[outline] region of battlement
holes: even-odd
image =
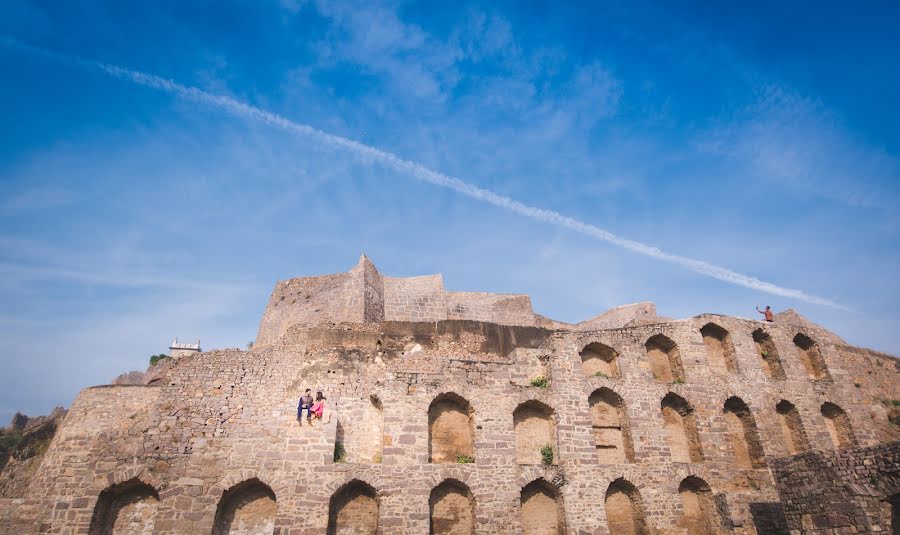
[[[383,276],[368,257],[362,255],[357,265],[347,272],[309,277],[300,277],[278,282],[272,292],[260,325],[255,346],[262,347],[273,344],[293,325],[328,322],[371,323],[386,321],[411,322],[431,322],[447,320],[470,320],[517,326],[534,326],[544,319],[534,314],[529,296],[518,294],[499,294],[480,292],[455,292],[446,290],[441,274],[401,278]]]

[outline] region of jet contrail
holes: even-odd
[[[171,94],[183,98],[203,103],[242,118],[256,121],[316,140],[321,143],[349,151],[364,161],[383,165],[422,181],[455,191],[471,198],[482,201],[534,220],[562,227],[607,242],[636,253],[677,265],[700,274],[728,283],[779,296],[843,310],[848,308],[831,300],[806,293],[802,290],[787,288],[707,262],[663,251],[656,247],[622,237],[596,226],[553,211],[524,204],[516,200],[427,168],[421,164],[356,141],[319,130],[311,126],[299,123],[227,96],[213,94],[195,87],[187,86],[155,75],[52,51],[4,37],[0,40],[5,46],[39,55],[83,68],[101,71],[116,78]]]

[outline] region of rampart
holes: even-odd
[[[776,460],[773,466],[788,525],[792,531],[818,535],[837,533],[882,534],[900,532],[900,441],[876,446],[835,451],[814,451]]]
[[[149,386],[113,386],[88,388],[78,396],[29,485],[0,499],[0,533],[119,533],[137,525],[151,533],[406,534],[750,534],[788,533],[794,514],[784,506],[775,477],[781,458],[803,453],[872,448],[900,439],[900,429],[891,422],[892,399],[900,389],[900,372],[896,358],[847,346],[813,323],[768,323],[709,314],[681,320],[664,320],[642,303],[578,327],[538,317],[517,296],[479,297],[465,314],[503,317],[504,321],[450,318],[453,299],[436,277],[379,280],[365,260],[350,273],[285,281],[276,286],[260,328],[260,342],[249,351],[216,350],[180,357],[155,373]],[[309,425],[297,419],[297,400],[306,387],[327,396],[326,417]],[[390,320],[405,303],[398,295],[423,297],[413,303],[428,321]]]

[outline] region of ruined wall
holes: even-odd
[[[447,292],[441,274],[402,278],[383,277],[372,262],[363,255],[357,265],[346,273],[309,277],[301,277],[278,282],[273,290],[262,318],[255,344],[258,348],[273,345],[294,325],[334,322],[373,323],[384,321],[411,322],[430,322],[450,319],[479,321],[510,325],[533,326],[537,321],[528,296],[469,292]]]
[[[589,332],[567,332],[466,321],[294,326],[276,343],[251,351],[212,351],[179,359],[153,385],[88,388],[75,401],[24,499],[0,501],[0,533],[87,533],[102,491],[137,480],[158,492],[153,529],[160,534],[211,533],[220,509],[246,481],[257,480],[274,495],[273,533],[326,534],[330,524],[359,521],[361,529],[371,530],[373,517],[382,535],[429,533],[434,509],[441,524],[471,496],[475,533],[512,535],[525,532],[608,533],[608,516],[634,533],[684,534],[697,525],[738,534],[778,533],[786,524],[770,466],[789,452],[776,406],[783,400],[795,406],[813,451],[833,451],[834,445],[821,407],[827,402],[841,406],[863,448],[900,436],[875,398],[897,391],[900,374],[881,357],[864,354],[846,360],[847,348],[830,342],[813,329],[802,332],[817,343],[828,372],[827,379],[812,380],[794,347],[795,327],[709,315],[691,319]],[[430,463],[429,407],[439,398],[463,399],[470,405],[473,463]],[[703,455],[692,463],[675,460],[661,404],[671,393],[689,405]],[[517,452],[542,445],[515,431],[517,407],[545,407],[551,409],[548,439],[555,446],[552,466],[532,457],[518,463]],[[599,389],[627,424],[629,447],[616,463],[600,462],[597,428],[615,430],[616,422],[598,418],[591,403]],[[659,334],[678,345],[684,382],[659,382],[653,375],[645,342]],[[734,370],[712,364],[700,329],[711,322],[728,332],[734,351]],[[296,400],[305,387],[323,391],[328,399],[328,419],[311,427],[296,422]],[[596,343],[613,349],[618,377],[586,374],[582,368],[583,348]],[[785,378],[767,377],[752,332],[764,328],[781,356]],[[752,416],[737,423],[755,426],[757,461],[735,468],[748,451],[735,449],[735,416],[746,408]],[[340,434],[348,452],[370,452],[380,432],[381,457],[362,453],[335,463],[339,426],[361,432]],[[457,490],[446,503],[435,489],[450,479]],[[541,522],[522,521],[535,511],[558,511],[558,518],[541,514]],[[381,404],[382,425],[373,425],[373,397]],[[548,379],[546,388],[530,386],[536,372]],[[854,378],[863,376],[868,382],[857,387]]]
[[[773,467],[787,522],[791,530],[813,535],[838,533],[883,534],[899,532],[900,506],[900,441],[872,447],[831,451],[817,451],[775,460]]]

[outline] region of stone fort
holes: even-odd
[[[898,533],[900,529],[900,366],[893,356],[847,345],[839,336],[788,310],[768,322],[709,314],[678,320],[659,317],[651,302],[622,306],[580,323],[566,324],[534,314],[529,296],[447,291],[440,275],[405,278],[384,277],[365,255],[349,272],[279,281],[270,296],[252,349],[186,350],[119,384],[89,387],[78,395],[47,446],[17,485],[0,486],[0,533],[119,534],[480,534],[569,535]],[[306,387],[326,395],[326,409],[322,419],[298,419],[297,404]]]

